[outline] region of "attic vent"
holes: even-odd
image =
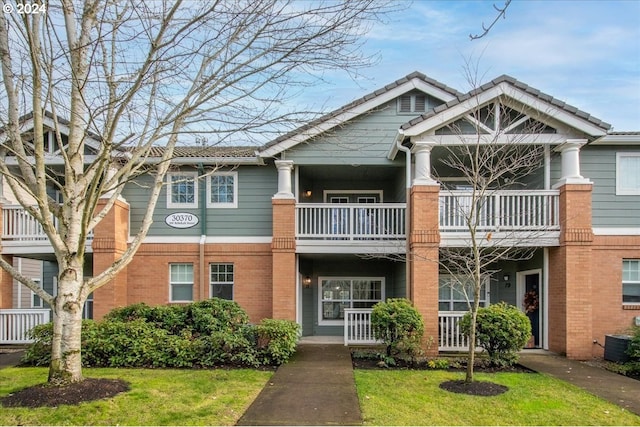
[[[427,103],[426,95],[422,94],[406,94],[398,97],[398,113],[421,113],[426,111]]]

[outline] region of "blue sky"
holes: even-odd
[[[468,35],[482,32],[482,23],[490,24],[497,15],[492,4],[503,5],[503,0],[487,1],[438,1],[416,0],[407,9],[389,18],[387,23],[371,28],[365,48],[368,54],[379,53],[379,63],[365,70],[356,80],[327,78],[333,83],[317,92],[316,102],[323,100],[326,107],[336,108],[417,70],[464,93],[471,88],[465,76],[465,65],[468,61],[478,70],[476,74],[482,83],[505,73],[533,87],[587,112],[612,125],[614,131],[640,131],[640,0],[610,1],[556,1],[514,0],[507,11],[506,18],[499,21],[486,37],[471,42]]]

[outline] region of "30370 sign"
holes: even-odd
[[[169,226],[173,228],[183,229],[187,228],[191,228],[199,223],[199,219],[196,215],[189,213],[178,212],[168,215],[165,219],[165,223]]]

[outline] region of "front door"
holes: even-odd
[[[541,283],[541,270],[531,270],[517,273],[517,290],[520,309],[525,313],[531,322],[532,332],[532,340],[527,347],[541,347],[541,317],[540,313]]]

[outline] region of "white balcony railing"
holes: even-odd
[[[372,309],[345,309],[344,340],[344,345],[361,345],[380,344],[375,338],[371,329],[371,315]],[[458,323],[466,312],[452,311],[439,311],[438,332],[438,351],[464,351],[468,349],[468,339],[462,334]]]
[[[296,207],[296,237],[300,239],[368,240],[385,240],[404,239],[406,234],[405,219],[406,204],[299,204]]]
[[[39,222],[32,216],[21,206],[10,206],[2,206],[3,222],[2,239],[13,241],[46,241],[48,238]]]
[[[475,205],[475,212],[479,231],[554,231],[559,230],[559,192],[554,190],[532,190],[530,191],[504,191],[494,192],[478,199]],[[464,232],[468,230],[467,219],[472,212],[473,198],[469,191],[450,191],[440,193],[440,230],[446,232]]]
[[[27,337],[27,332],[38,325],[50,322],[50,309],[2,309],[0,312],[0,344],[24,344],[32,342]]]
[[[16,242],[16,244],[23,244],[31,242],[39,244],[45,243],[49,240],[40,223],[20,205],[7,205],[2,207],[2,241],[6,243]],[[91,240],[94,233],[90,233],[87,239]],[[57,222],[54,218],[54,223],[57,227]]]

